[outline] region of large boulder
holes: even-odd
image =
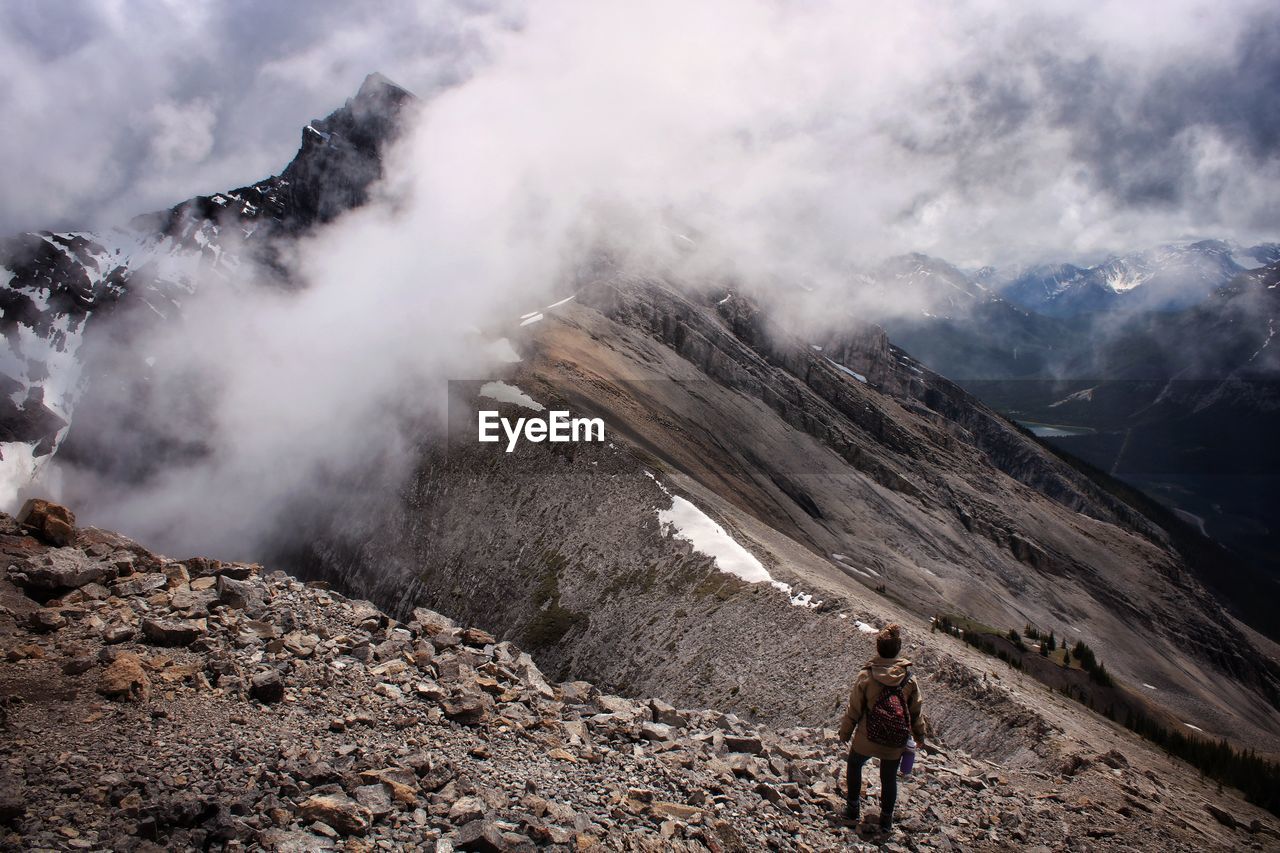
[[[162,572],[139,572],[122,577],[111,584],[111,589],[114,594],[120,597],[132,597],[143,596],[166,587],[168,582],[167,578]]]
[[[138,656],[130,653],[120,653],[115,659],[101,674],[97,688],[97,692],[111,699],[120,699],[137,702],[146,700],[150,693],[150,681]]]
[[[146,618],[142,622],[142,630],[147,639],[155,645],[168,646],[188,646],[206,632],[206,626],[204,620]]]
[[[527,653],[520,653],[515,664],[516,670],[521,677],[531,690],[545,698],[550,699],[555,699],[555,691],[546,681],[540,670]]]
[[[302,803],[299,809],[299,816],[304,822],[319,821],[345,835],[363,835],[369,828],[372,822],[372,814],[369,809],[344,794],[314,795]]]
[[[46,500],[32,498],[26,501],[17,516],[17,522],[37,538],[51,545],[59,547],[70,544],[75,537],[75,515],[65,507]]]
[[[103,579],[107,574],[107,566],[74,548],[65,547],[51,549],[42,554],[29,557],[18,573],[12,576],[15,581],[27,588],[48,592],[78,588]]]
[[[67,624],[67,620],[56,610],[45,608],[41,608],[30,613],[28,617],[28,628],[32,631],[38,633],[45,633],[59,630]]]
[[[418,607],[413,609],[410,626],[429,637],[433,637],[445,630],[457,627],[457,622],[433,610],[423,607]]]
[[[474,851],[478,853],[500,853],[512,849],[512,845],[507,844],[498,826],[493,822],[482,819],[476,819],[466,824],[459,829],[457,836],[457,849],[461,851]]]
[[[223,574],[216,577],[216,588],[218,599],[224,605],[232,609],[241,609],[255,611],[263,606],[263,593],[255,584],[242,580],[238,580],[227,575]]]
[[[488,694],[479,691],[463,690],[459,694],[444,701],[441,706],[445,716],[452,721],[466,725],[481,725],[489,719],[489,710],[492,706],[492,701]]]
[[[285,684],[281,673],[275,669],[268,669],[254,675],[251,681],[250,696],[264,703],[270,704],[282,701],[285,695]]]

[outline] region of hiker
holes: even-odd
[[[896,779],[902,755],[910,737],[914,736],[917,749],[925,749],[925,721],[922,715],[920,690],[910,672],[911,661],[898,656],[901,649],[900,625],[890,624],[876,636],[877,656],[870,660],[858,674],[850,693],[850,701],[839,726],[839,738],[843,743],[853,735],[847,762],[847,796],[846,817],[856,823],[860,818],[860,797],[863,766],[869,758],[879,758],[882,790],[879,827],[882,832],[891,832],[897,789]]]

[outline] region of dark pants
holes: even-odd
[[[881,823],[886,824],[891,821],[896,802],[897,788],[897,775],[901,758],[890,759],[879,759],[882,791],[881,798]],[[857,811],[859,807],[863,765],[871,758],[862,755],[850,749],[847,765],[847,788],[848,806],[850,811]]]

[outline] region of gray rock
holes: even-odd
[[[256,674],[252,677],[250,688],[250,695],[259,701],[269,704],[283,700],[285,692],[285,683],[279,670],[271,669]]]
[[[107,567],[75,548],[65,547],[50,549],[41,555],[28,558],[15,580],[26,587],[49,591],[78,588],[104,579],[108,575]]]
[[[379,783],[359,786],[355,789],[354,794],[356,801],[369,810],[375,819],[394,811],[394,806],[387,786]]]
[[[264,604],[262,592],[259,587],[244,580],[238,580],[226,574],[217,575],[216,586],[217,600],[224,605],[233,609],[256,610],[261,608]]]
[[[25,813],[26,807],[22,794],[12,782],[12,780],[5,778],[0,778],[0,825],[10,825]]]
[[[602,713],[633,717],[637,715],[639,711],[638,704],[626,698],[609,695],[600,695],[595,698],[595,705]]]
[[[527,653],[520,653],[515,662],[515,670],[521,678],[535,693],[549,699],[555,698],[555,691],[547,682],[540,670]]]
[[[105,644],[112,645],[122,643],[132,638],[136,632],[134,628],[128,625],[122,624],[113,624],[107,626],[102,630],[101,635]]]
[[[118,579],[111,584],[112,593],[120,597],[126,597],[143,596],[149,593],[167,587],[168,578],[161,571],[152,573],[137,573]]]
[[[92,655],[86,654],[72,657],[66,660],[62,667],[63,673],[72,676],[81,674],[90,670],[96,665],[96,658]]]
[[[202,620],[146,618],[142,622],[142,631],[146,638],[153,644],[165,646],[188,646],[205,632],[205,626]]]
[[[272,828],[259,834],[258,842],[263,848],[271,853],[308,853],[335,849],[334,841],[325,836],[301,830],[294,831]]]
[[[688,723],[688,716],[670,704],[660,699],[655,698],[648,702],[654,720],[659,723],[678,728],[684,728]]]
[[[431,679],[426,679],[415,682],[414,687],[414,693],[421,698],[427,701],[434,702],[438,702],[444,699],[448,694],[441,686]]]
[[[669,742],[675,739],[674,730],[672,726],[662,723],[646,722],[641,725],[640,736],[644,739],[656,742]]]
[[[459,799],[450,806],[448,813],[448,820],[455,824],[465,824],[483,817],[488,812],[488,806],[480,797],[468,796]]]
[[[465,824],[458,832],[456,846],[457,850],[470,851],[479,851],[479,853],[501,853],[512,848],[504,838],[501,831],[493,822],[479,819]]]

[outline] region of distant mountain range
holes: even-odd
[[[1223,240],[1204,240],[1196,242],[1174,243],[1113,258],[1086,268],[1067,263],[1038,265],[1002,280],[996,271],[987,271],[983,277],[989,286],[1011,302],[1049,316],[1067,317],[1112,310],[1179,310],[1201,302],[1240,273],[1280,260],[1280,244],[1268,243],[1245,248]]]
[[[1204,379],[1243,375],[1265,378],[1275,373],[1277,356],[1271,343],[1278,320],[1275,281],[1280,264],[1280,244],[1265,244],[1242,250],[1220,240],[1163,246],[1084,269],[1066,264],[1036,267],[1002,283],[1000,273],[989,267],[969,273],[943,260],[918,253],[896,257],[854,277],[847,295],[835,294],[835,304],[861,317],[871,313],[901,345],[932,367],[960,380],[1051,379]]]
[[[919,254],[892,259],[850,286],[854,293],[875,292],[880,304],[894,306],[877,316],[893,340],[925,364],[956,381],[990,405],[1080,459],[1141,489],[1228,548],[1253,568],[1221,580],[1217,590],[1259,622],[1280,595],[1280,531],[1275,527],[1274,508],[1280,501],[1280,375],[1280,262],[1276,243],[1241,249],[1223,241],[1202,241],[1135,253],[1088,269],[1066,265],[1034,268],[1002,283],[1000,273],[989,268],[967,273],[944,261]]]

